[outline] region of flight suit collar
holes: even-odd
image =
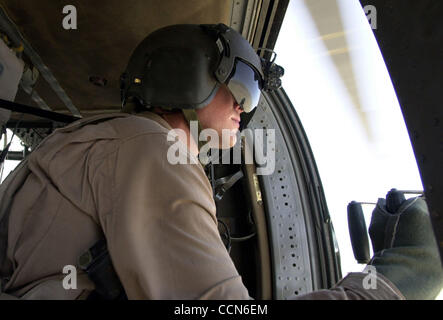
[[[146,112],[142,112],[135,115],[139,116],[144,117],[154,121],[158,123],[162,126],[169,130],[171,130],[173,129],[165,119],[164,119],[159,115],[155,113],[148,111],[144,111]]]

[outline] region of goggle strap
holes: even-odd
[[[199,152],[202,147],[203,147],[204,143],[204,141],[200,141],[199,138],[202,128],[197,116],[195,109],[182,109],[182,112],[184,116],[187,121],[189,128],[191,128],[190,123],[192,121],[197,121],[198,126],[198,130],[197,137],[193,136],[194,140],[195,141],[199,144],[198,145]],[[193,134],[193,132],[190,133]]]

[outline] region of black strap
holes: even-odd
[[[14,102],[8,101],[0,98],[0,108],[10,110],[16,112],[29,114],[59,122],[70,123],[80,119],[82,119],[76,116],[67,115],[55,112],[32,107]]]
[[[230,175],[231,176],[221,178],[215,181],[215,193],[214,197],[216,202],[220,201],[224,195],[226,191],[230,189],[234,184],[244,176],[242,170],[240,170],[234,174]]]
[[[186,119],[189,126],[190,131],[191,135],[195,133],[193,131],[192,133],[190,122],[192,121],[196,121],[198,125],[198,129],[197,136],[193,136],[194,140],[198,145],[199,152],[202,147],[203,147],[204,143],[204,141],[200,141],[199,138],[202,128],[196,112],[194,109],[183,109],[182,112]]]
[[[95,290],[88,296],[88,300],[126,300],[127,297],[123,287],[116,273],[112,263],[111,258],[107,249],[106,239],[101,239],[87,251],[79,257],[78,263],[80,268],[85,271],[90,279],[95,285]]]

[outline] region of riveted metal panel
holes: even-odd
[[[312,291],[312,279],[305,219],[299,194],[299,189],[294,171],[285,142],[281,133],[278,129],[278,125],[266,99],[262,97],[257,110],[248,127],[252,129],[264,129],[268,134],[270,129],[275,129],[275,145],[274,150],[267,150],[266,139],[273,135],[267,134],[264,145],[258,144],[254,145],[256,157],[263,153],[265,159],[271,152],[275,152],[275,169],[272,174],[259,176],[263,187],[263,198],[266,208],[273,269],[274,299],[286,299]]]

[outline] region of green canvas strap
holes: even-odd
[[[182,111],[189,125],[190,131],[191,131],[191,135],[193,135],[194,141],[196,141],[197,142],[199,151],[200,151],[204,144],[204,141],[200,141],[199,138],[202,128],[197,116],[195,109],[183,109]],[[198,128],[197,137],[195,136],[195,132],[192,132],[190,123],[192,122],[190,121],[196,121],[198,125]]]

